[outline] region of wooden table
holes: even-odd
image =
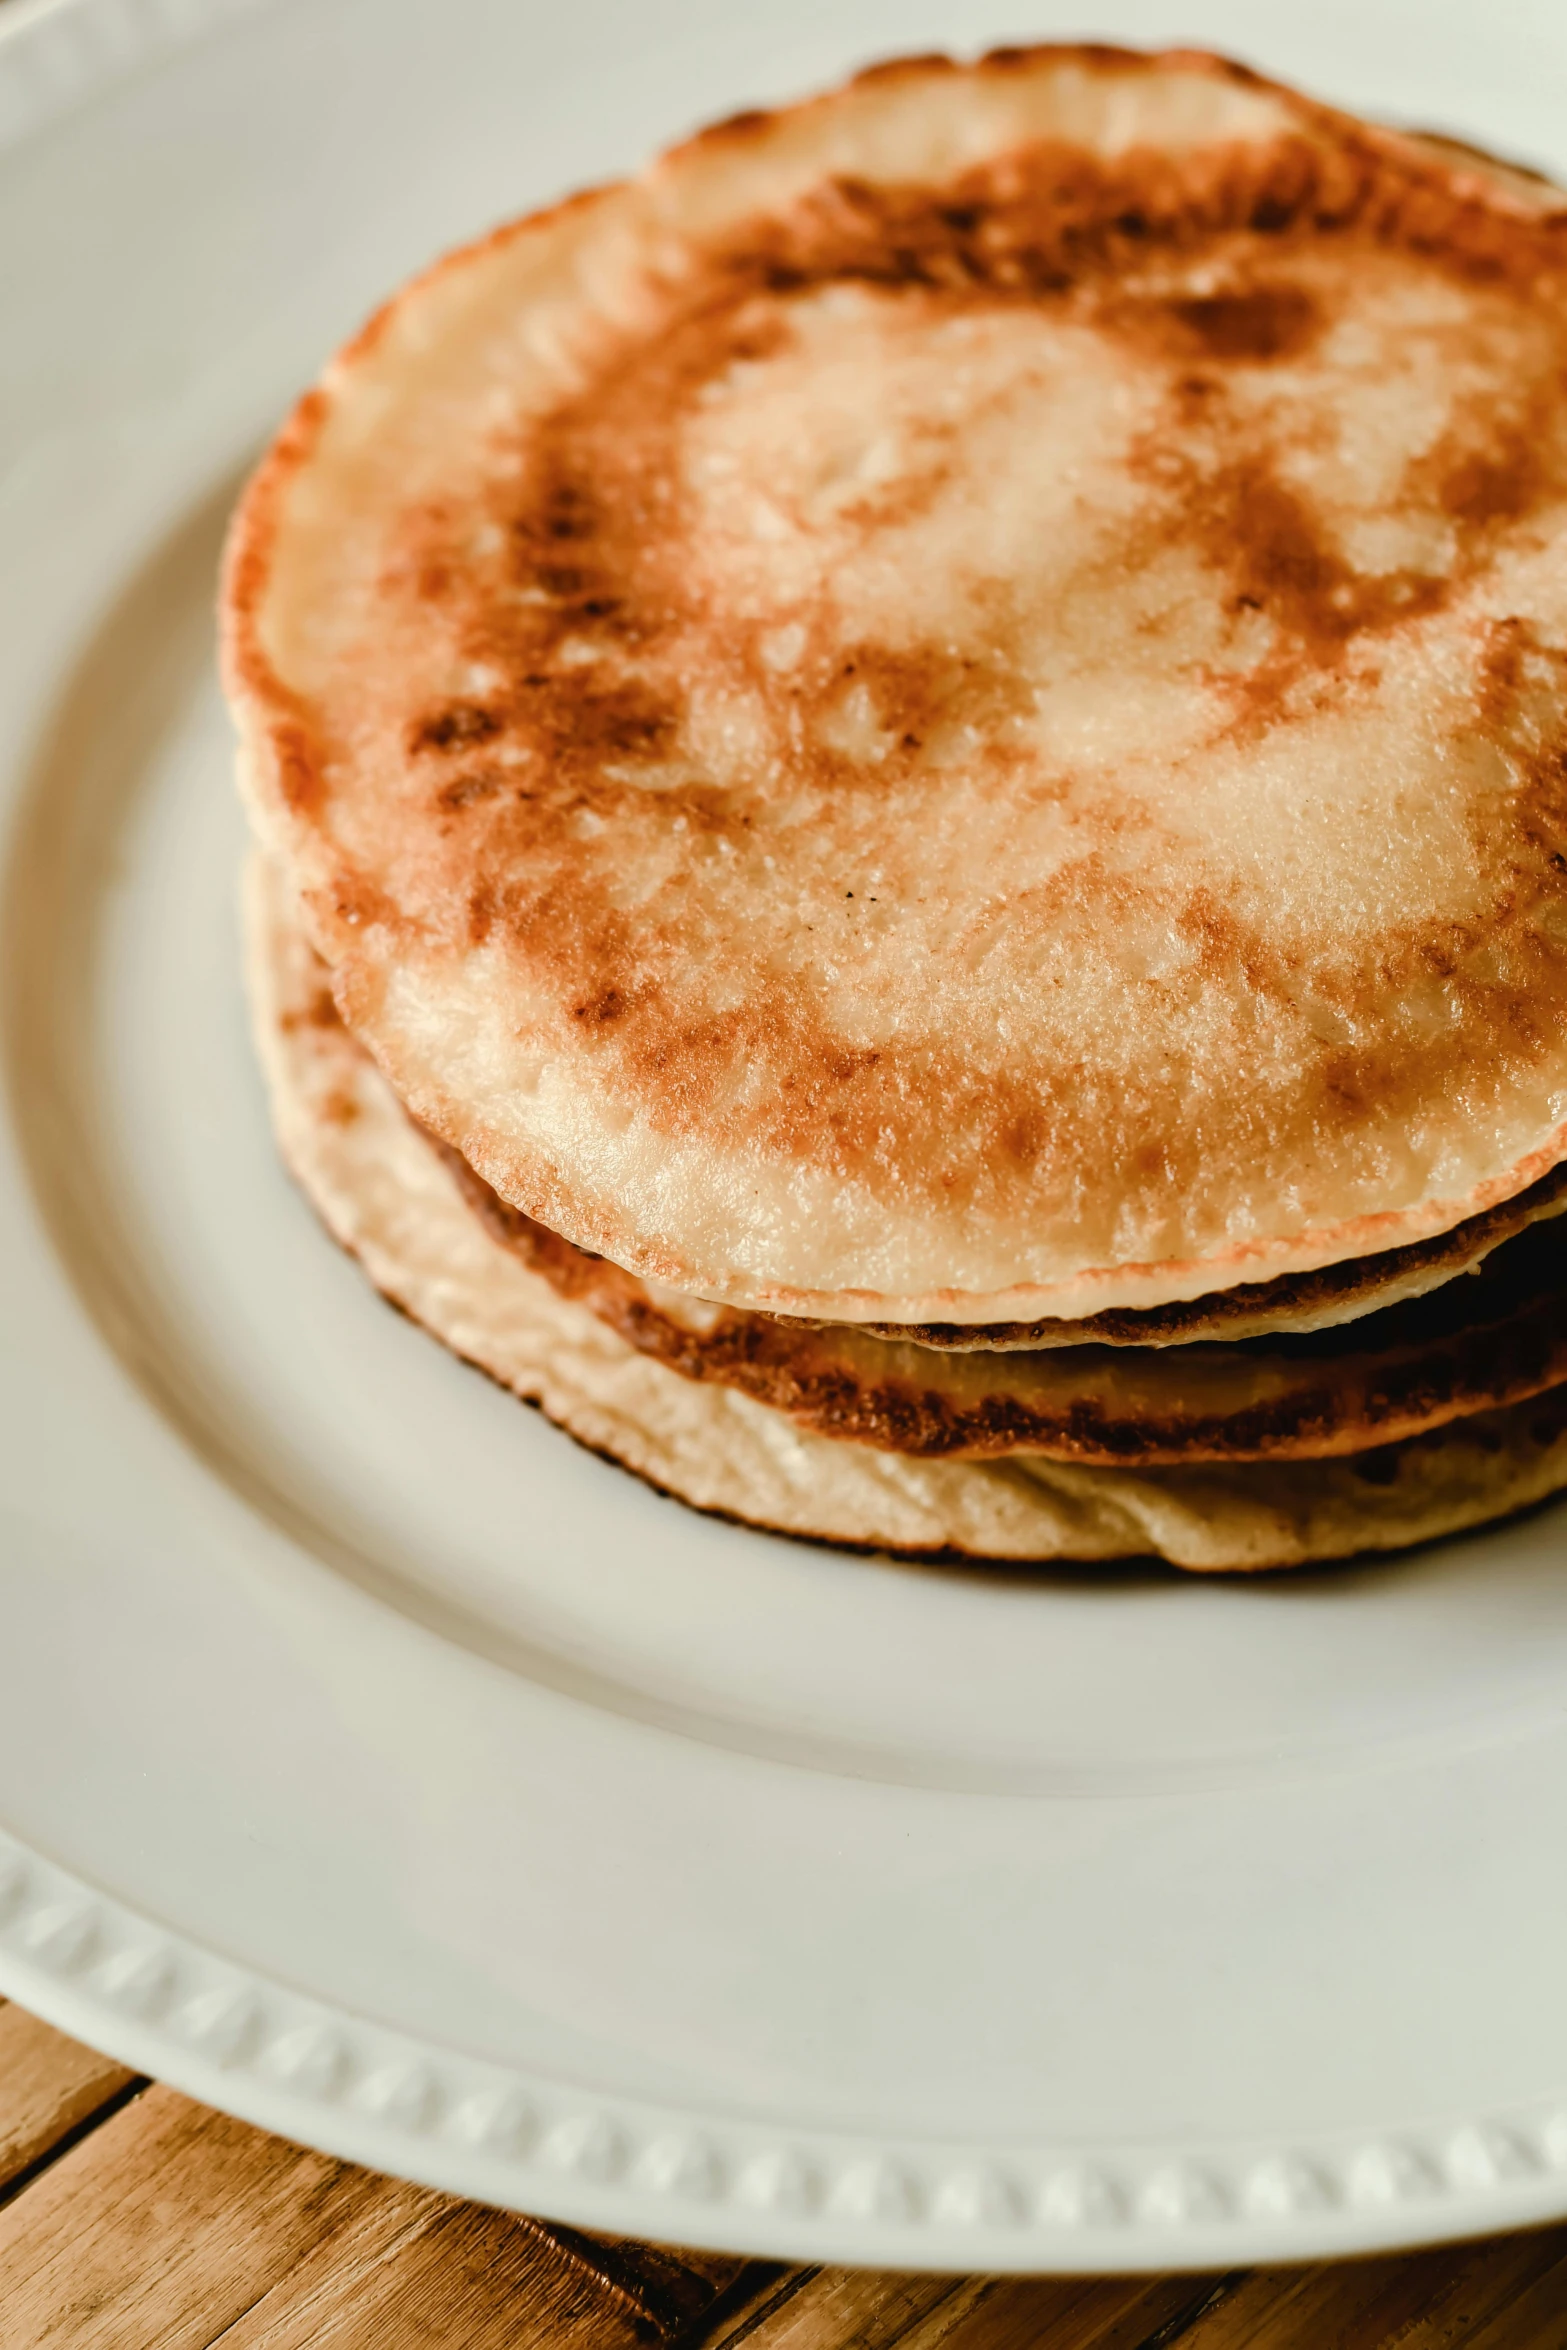
[[[1567,2342],[1567,2226],[1415,2255],[1323,2267],[1158,2278],[1049,2280],[914,2277],[743,2260],[597,2237],[464,2204],[289,2145],[143,2080],[0,2001],[0,2350],[634,2350],[1195,2350],[1563,2350]]]

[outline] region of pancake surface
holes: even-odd
[[[1140,1469],[1082,1466],[1020,1455],[1001,1461],[915,1459],[798,1429],[785,1414],[730,1388],[699,1383],[639,1353],[593,1312],[563,1296],[492,1235],[472,1209],[444,1154],[419,1133],[386,1083],[322,1001],[319,964],[258,868],[248,893],[249,977],[256,1030],[282,1153],[325,1223],[385,1294],[459,1354],[542,1409],[581,1441],[693,1505],[786,1533],[907,1553],[1021,1560],[1099,1560],[1156,1555],[1193,1569],[1253,1569],[1402,1547],[1520,1509],[1567,1485],[1567,1388],[1348,1460]]]
[[[411,1108],[517,1209],[637,1274],[732,1304],[849,1322],[988,1325],[1156,1306],[1417,1243],[1513,1198],[1567,1155],[1567,220],[1553,191],[1340,117],[1207,60],[1045,51],[875,74],[824,101],[709,133],[637,180],[497,234],[396,300],[300,409],[241,510],[228,571],[228,669],[257,819],[299,885],[343,1010]]]

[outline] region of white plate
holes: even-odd
[[[1001,1578],[895,1569],[702,1522],[583,1454],[388,1314],[329,1246],[274,1164],[237,998],[232,881],[240,837],[208,644],[212,561],[236,475],[294,388],[384,288],[449,240],[641,154],[700,116],[823,80],[867,54],[1015,28],[1015,11],[918,0],[795,0],[787,12],[710,0],[317,0],[242,9],[208,0],[12,0],[0,19],[0,755],[7,813],[4,1010],[10,1078],[0,1177],[0,1987],[123,2058],[289,2135],[446,2187],[596,2226],[780,2254],[960,2268],[1100,2268],[1294,2257],[1495,2227],[1567,2211],[1567,1518],[1561,1510],[1388,1567],[1216,1586],[1136,1573]],[[1188,4],[1103,7],[1102,30],[1231,42],[1329,92],[1566,167],[1567,18],[1554,6],[1325,5],[1289,12]],[[1033,30],[1079,23],[1075,1],[1033,10]]]

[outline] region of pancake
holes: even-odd
[[[242,503],[226,566],[226,672],[256,824],[291,872],[344,1012],[408,1106],[516,1209],[639,1276],[738,1307],[871,1325],[1002,1327],[1162,1307],[1407,1248],[1512,1202],[1567,1154],[1567,212],[1545,184],[1344,117],[1209,58],[1080,48],[899,64],[807,105],[718,127],[640,177],[495,233],[395,298],[300,405]]]
[[[1567,1380],[1567,1230],[1547,1224],[1499,1251],[1483,1275],[1363,1324],[1364,1348],[1342,1335],[1286,1340],[1266,1349],[1203,1347],[1141,1356],[1089,1346],[1033,1358],[949,1358],[847,1329],[809,1330],[659,1292],[506,1208],[444,1143],[427,1141],[480,1221],[510,1256],[645,1357],[697,1382],[723,1385],[819,1434],[918,1459],[1037,1457],[1146,1464],[1347,1455],[1538,1393]],[[304,1074],[275,1076],[275,1087],[310,1094],[327,1122],[377,1135],[389,1090],[342,1024],[278,872],[257,859],[246,889],[258,1020],[283,1040],[273,1051]]]
[[[247,892],[248,972],[257,1036],[283,1155],[330,1230],[391,1300],[445,1343],[592,1447],[692,1505],[794,1535],[914,1553],[1021,1559],[1100,1559],[1155,1554],[1192,1568],[1244,1568],[1298,1563],[1419,1542],[1528,1505],[1567,1483],[1567,1388],[1343,1460],[1153,1469],[1083,1466],[1024,1452],[984,1461],[915,1457],[803,1428],[792,1416],[733,1387],[691,1378],[629,1343],[611,1323],[533,1268],[478,1215],[449,1153],[423,1135],[339,1020],[276,880],[257,864]]]
[[[1358,1452],[1506,1402],[1524,1400],[1567,1380],[1567,1227],[1559,1218],[1528,1229],[1495,1253],[1475,1278],[1324,1334],[1156,1351],[1085,1344],[1035,1352],[946,1354],[844,1325],[812,1325],[711,1305],[653,1286],[581,1250],[508,1206],[446,1145],[442,1147],[466,1197],[497,1238],[563,1296],[583,1303],[643,1353],[691,1377],[730,1385],[814,1429],[919,1457],[994,1457],[1025,1449],[1059,1459],[1135,1462],[1315,1458]]]
[[[1397,1304],[1428,1295],[1463,1273],[1477,1271],[1495,1249],[1538,1222],[1567,1214],[1567,1162],[1563,1162],[1514,1198],[1433,1238],[1304,1274],[1281,1276],[1269,1282],[1245,1283],[1193,1300],[1144,1309],[1107,1310],[1079,1320],[1000,1324],[865,1324],[870,1333],[944,1349],[1001,1351],[1098,1344],[1143,1348],[1185,1345],[1206,1340],[1237,1342],[1256,1337],[1335,1330]]]

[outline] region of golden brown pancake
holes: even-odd
[[[1285,1275],[1268,1282],[1242,1283],[1195,1300],[1142,1309],[1108,1310],[1080,1320],[1008,1324],[866,1324],[870,1333],[949,1350],[1035,1349],[1092,1343],[1140,1348],[1184,1345],[1208,1339],[1232,1343],[1252,1338],[1333,1330],[1402,1302],[1427,1295],[1461,1274],[1478,1270],[1496,1248],[1541,1221],[1567,1215],[1567,1161],[1511,1199],[1431,1239],[1302,1274]]]
[[[497,1237],[562,1296],[584,1304],[640,1351],[690,1377],[730,1385],[817,1431],[921,1457],[996,1457],[1024,1449],[1057,1458],[1146,1464],[1193,1460],[1307,1459],[1359,1452],[1500,1404],[1527,1399],[1567,1380],[1567,1221],[1538,1222],[1490,1256],[1476,1275],[1353,1324],[1314,1335],[1153,1350],[1088,1343],[1036,1352],[944,1352],[844,1325],[809,1324],[695,1301],[648,1285],[605,1259],[592,1257],[502,1202],[454,1151],[447,1153],[463,1192]]]
[[[322,999],[317,965],[268,891],[250,895],[250,980],[259,1043],[283,1154],[326,1224],[387,1296],[450,1348],[544,1411],[583,1443],[697,1507],[798,1536],[925,1556],[1087,1561],[1158,1555],[1190,1569],[1261,1568],[1403,1547],[1522,1509],[1567,1485],[1567,1388],[1351,1458],[1317,1462],[1130,1468],[1058,1462],[1025,1453],[988,1461],[917,1458],[815,1433],[736,1389],[689,1378],[638,1351],[596,1314],[558,1292],[491,1233],[463,1194],[448,1156],[431,1145]]]
[[[736,1305],[869,1324],[1017,1324],[1160,1306],[1409,1246],[1513,1199],[1567,1156],[1567,218],[1545,185],[1341,116],[1212,59],[1066,48],[886,68],[812,104],[719,127],[634,180],[518,224],[451,258],[390,303],[298,409],[241,507],[226,576],[227,669],[256,820],[297,881],[344,1012],[409,1106],[522,1212],[641,1276]]]
[[[1023,1451],[1056,1459],[1149,1465],[1210,1460],[1311,1459],[1364,1451],[1538,1393],[1567,1380],[1567,1221],[1541,1222],[1496,1250],[1476,1275],[1337,1331],[1240,1345],[1138,1350],[1087,1344],[1039,1353],[949,1355],[842,1326],[810,1326],[693,1300],[646,1284],[604,1259],[592,1257],[508,1206],[449,1147],[432,1140],[491,1234],[563,1298],[587,1308],[640,1353],[692,1379],[731,1387],[816,1432],[920,1458],[996,1458]],[[303,936],[284,881],[268,866],[251,885],[263,928],[300,1001],[279,1018],[315,1030],[322,1056],[362,1051],[343,1030],[320,962]]]

